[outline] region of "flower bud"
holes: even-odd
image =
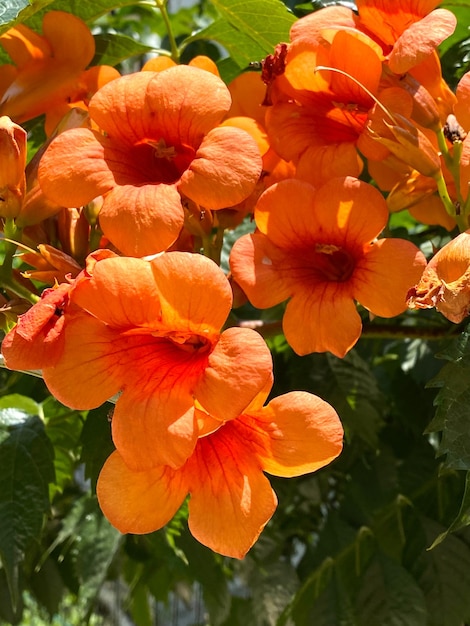
[[[7,116],[1,116],[0,121],[0,216],[7,218],[15,218],[20,212],[25,191],[25,177],[27,134],[25,130],[20,126],[16,124]]]
[[[394,124],[389,124],[384,121],[385,126],[388,129],[387,136],[379,135],[369,128],[369,132],[376,141],[387,148],[390,152],[407,164],[425,176],[434,177],[441,171],[441,165],[438,152],[434,147],[427,137],[406,118],[399,114],[394,114]]]

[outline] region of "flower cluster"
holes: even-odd
[[[436,48],[455,29],[455,17],[435,2],[357,0],[358,14],[344,7],[329,6],[294,22],[288,43],[281,43],[261,64],[263,73],[244,72],[227,87],[211,60],[198,57],[186,66],[161,56],[147,62],[140,71],[121,76],[113,67],[90,66],[95,44],[87,25],[69,13],[46,12],[41,35],[21,24],[0,36],[0,43],[13,62],[3,67],[0,85],[0,151],[5,164],[0,174],[0,204],[6,251],[0,278],[4,293],[32,304],[5,336],[1,351],[9,369],[40,370],[50,392],[65,405],[80,410],[94,409],[113,397],[112,437],[116,449],[101,470],[96,492],[105,515],[121,532],[146,533],[165,526],[189,495],[189,528],[196,538],[219,553],[240,558],[246,554],[275,510],[277,499],[264,473],[287,477],[313,472],[331,462],[341,452],[343,431],[337,412],[322,399],[301,390],[272,398],[273,368],[270,350],[259,332],[237,324],[231,310],[247,299],[256,309],[278,308],[286,341],[298,355],[328,351],[342,359],[361,337],[364,312],[384,318],[396,317],[409,308],[435,307],[455,323],[470,311],[468,232],[464,232],[426,266],[425,254],[409,240],[385,236],[390,212],[407,209],[424,223],[468,231],[470,154],[466,131],[470,130],[470,73],[464,75],[454,95],[443,80]],[[26,166],[26,132],[19,124],[45,114],[46,141]],[[224,231],[239,224],[254,219],[253,231],[238,238],[230,253],[230,278],[219,267]],[[360,179],[366,166],[376,185]],[[22,267],[13,260],[19,246],[22,252]]]

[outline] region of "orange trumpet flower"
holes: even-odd
[[[43,355],[42,336],[33,325],[34,335],[30,337],[24,321],[20,319],[21,338],[15,329],[3,341],[3,352],[7,366],[12,369],[42,368],[44,380],[52,394],[63,403],[76,409],[93,409],[120,392],[113,418],[113,437],[117,448],[129,466],[138,471],[162,463],[177,467],[183,464],[194,449],[199,431],[192,410],[194,398],[207,410],[217,415],[223,411],[224,419],[234,418],[272,378],[271,353],[258,332],[238,328],[221,329],[231,309],[232,295],[229,283],[222,271],[214,262],[200,255],[180,252],[169,252],[149,262],[142,259],[118,257],[106,251],[88,257],[87,270],[76,279],[68,296],[69,303],[58,309],[55,300],[48,306],[46,323],[61,333],[57,351]],[[28,319],[35,321],[47,303],[42,301],[28,312]],[[29,347],[31,368],[25,353],[25,344]],[[38,329],[43,333],[43,323]]]
[[[408,307],[412,309],[421,309],[434,308],[453,323],[460,323],[470,313],[470,231],[466,231],[457,236],[437,252],[426,267],[418,284],[409,291],[408,298]]]
[[[421,274],[426,262],[422,253],[410,242],[399,239],[376,239],[387,223],[389,213],[384,199],[375,188],[354,178],[333,179],[317,190],[310,184],[295,179],[283,181],[265,191],[254,210],[258,232],[241,237],[234,245],[230,258],[233,276],[256,308],[268,308],[289,299],[283,318],[283,328],[287,341],[298,354],[328,351],[342,358],[353,346],[361,335],[361,319],[356,309],[355,300],[374,314],[383,317],[393,317],[406,310],[406,295],[410,287]]]
[[[168,249],[177,238],[183,225],[182,196],[205,208],[217,210],[241,202],[253,191],[261,173],[261,158],[255,141],[245,132],[237,128],[217,127],[230,107],[230,95],[223,81],[206,70],[185,66],[177,66],[157,73],[147,71],[122,77],[104,86],[92,99],[89,106],[90,118],[102,130],[74,129],[63,133],[54,140],[42,158],[39,168],[39,182],[45,194],[60,205],[70,207],[86,204],[98,196],[105,196],[98,220],[104,235],[124,254],[138,256],[153,254]]]
[[[92,93],[101,85],[119,76],[119,72],[110,66],[97,67],[85,71],[95,53],[95,45],[93,37],[87,25],[75,15],[60,11],[50,11],[44,15],[42,28],[44,32],[42,36],[22,24],[10,29],[0,36],[0,44],[7,52],[16,66],[2,66],[1,71],[7,77],[0,82],[0,114],[9,116],[20,123],[46,113],[46,130],[49,134],[71,106],[85,106]]]
[[[332,407],[314,395],[304,392],[292,392],[271,400],[267,406],[262,406],[267,396],[266,392],[259,394],[248,408],[244,408],[236,418],[225,422],[216,430],[198,439],[194,452],[179,470],[161,464],[147,471],[136,472],[128,467],[119,453],[115,451],[106,462],[98,479],[97,492],[101,508],[112,524],[124,533],[149,533],[165,525],[174,515],[189,493],[189,529],[196,539],[216,552],[230,557],[243,558],[275,511],[277,498],[263,472],[282,477],[293,477],[315,471],[331,462],[341,452],[343,431],[337,415]],[[195,409],[196,416],[204,422],[209,416],[199,409]],[[224,420],[224,413],[219,413],[216,420]]]

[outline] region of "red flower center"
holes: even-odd
[[[314,268],[318,274],[320,279],[331,282],[345,282],[350,278],[354,270],[355,264],[354,259],[348,251],[340,247],[333,244],[327,244],[317,243],[315,247],[313,263],[314,263]]]

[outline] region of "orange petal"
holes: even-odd
[[[359,176],[363,168],[363,163],[357,151],[355,143],[345,141],[345,142],[308,148],[302,155],[298,161],[295,176],[316,186],[320,186],[332,178],[336,178],[342,176]]]
[[[171,58],[167,56],[162,55],[150,59],[142,66],[141,71],[153,71],[157,72],[176,66],[176,63]]]
[[[297,294],[288,302],[283,319],[283,330],[289,344],[297,354],[304,355],[313,352],[321,352],[330,351],[341,359],[351,349],[360,337],[362,326],[348,283],[335,283],[331,282],[310,286],[306,285],[304,292]]]
[[[468,131],[470,131],[470,72],[463,75],[458,84],[456,90],[457,102],[454,107],[454,113],[462,127]]]
[[[426,263],[424,255],[409,241],[398,239],[380,239],[372,245],[363,258],[359,260],[352,280],[354,296],[362,305],[376,315],[387,318],[395,316],[406,310],[406,297],[409,289],[419,281]]]
[[[250,117],[263,126],[266,108],[261,105],[266,92],[266,88],[258,72],[244,72],[229,83],[228,87],[232,97],[232,104],[230,109],[227,114],[227,117]]]
[[[195,453],[184,469],[190,481],[189,528],[196,539],[216,552],[235,558],[243,558],[275,511],[277,499],[255,456],[247,453],[244,441],[239,439],[229,423],[212,434],[199,440]]]
[[[258,308],[269,308],[287,299],[292,293],[290,281],[278,268],[283,266],[284,256],[279,254],[279,249],[274,246],[266,236],[257,234],[243,236],[235,242],[230,255],[230,265],[232,273],[236,281],[246,293],[251,303]],[[277,259],[279,263],[274,263],[272,259]]]
[[[229,283],[221,269],[213,261],[202,255],[175,251],[160,256],[152,261],[151,265],[158,288],[161,306],[161,314],[162,324],[169,328],[176,330],[181,330],[204,336],[211,340],[218,335],[230,312],[232,301],[232,292]]]
[[[75,286],[71,298],[76,304],[107,325],[113,328],[126,330],[134,326],[149,326],[159,319],[161,310],[157,289],[151,267],[149,262],[141,259],[117,257],[100,260],[94,265],[91,277],[80,279]]]
[[[373,105],[373,101],[367,91],[373,94],[377,92],[382,72],[382,55],[378,53],[376,44],[359,32],[350,32],[340,30],[335,36],[332,43],[329,62],[331,66],[345,72],[347,76],[332,71],[330,87],[334,93],[338,95],[341,102],[348,101],[368,108]],[[355,78],[359,85],[349,77]]]
[[[64,327],[63,337],[64,349],[57,364],[51,367],[44,367],[43,372],[44,379],[51,393],[61,402],[67,406],[80,410],[95,408],[99,406],[118,392],[125,377],[125,373],[130,365],[130,359],[123,363],[116,361],[116,353],[119,353],[118,336],[104,324],[88,315],[79,315],[68,320]]]
[[[196,68],[182,65],[173,67],[161,72],[142,72],[124,76],[102,87],[92,99],[89,108],[92,119],[111,137],[131,144],[146,139],[158,140],[163,137],[167,145],[183,145],[197,147],[206,133],[218,124],[230,107],[230,94],[222,80],[209,72]]]
[[[176,467],[182,466],[193,451],[196,444],[198,434],[192,399],[187,384],[183,384],[177,377],[173,378],[174,388],[163,382],[160,389],[157,384],[152,384],[151,378],[143,373],[143,377],[138,388],[128,386],[119,398],[113,415],[112,426],[113,440],[127,466],[135,471],[152,469],[161,464]]]
[[[227,420],[234,419],[243,411],[270,380],[272,375],[272,359],[271,354],[263,338],[254,330],[239,328],[229,328],[223,332],[216,346],[208,358],[208,363],[203,375],[195,388],[195,397],[208,413],[221,420]]]
[[[95,52],[95,46],[94,39],[88,26],[80,19],[71,13],[59,11],[49,11],[44,15],[42,27],[44,36],[50,44],[52,48],[52,55],[55,60],[65,63],[69,68],[71,72],[75,69],[83,70],[91,61]]]
[[[306,473],[313,472],[326,465],[339,455],[342,449],[343,428],[336,412],[329,404],[316,396],[307,392],[295,391],[275,398],[265,407],[255,413],[246,412],[239,420],[248,426],[248,433],[258,433],[263,444],[257,450],[257,455],[261,460],[264,471],[277,476],[286,477],[300,476]]]
[[[104,194],[114,187],[115,179],[105,159],[105,148],[98,134],[84,128],[79,128],[64,132],[52,142],[42,157],[39,166],[38,177],[42,190],[47,197],[58,205],[71,207],[80,206],[86,204],[96,197]]]
[[[206,135],[197,151],[196,155],[189,168],[184,172],[178,185],[179,190],[185,195],[202,206],[215,210],[233,206],[247,198],[254,189],[259,179],[262,168],[261,156],[255,140],[246,132],[238,128],[225,126],[213,129]]]
[[[314,201],[314,211],[318,222],[321,226],[322,236],[329,236],[331,241],[339,245],[343,244],[350,246],[355,244],[359,246],[375,239],[386,225],[388,220],[388,212],[385,200],[379,191],[369,184],[351,177],[346,177],[342,179],[334,179],[329,181],[317,190]]]
[[[311,44],[316,45],[321,41],[321,31],[325,29],[341,29],[348,28],[355,29],[357,26],[357,17],[351,9],[341,6],[329,6],[316,11],[297,20],[292,26],[290,32],[290,38],[293,42],[299,39],[307,39]]]
[[[142,256],[151,255],[168,249],[177,239],[184,223],[184,215],[180,197],[174,185],[158,184],[130,185],[116,186],[106,198],[99,215],[99,222],[104,234],[122,253],[127,255]]]
[[[454,32],[457,22],[456,18],[453,13],[445,9],[436,9],[417,22],[407,27],[397,40],[389,57],[389,66],[392,71],[398,74],[403,74],[432,54],[440,43],[441,43]]]
[[[107,519],[122,533],[144,534],[152,532],[162,527],[169,522],[184,501],[188,488],[183,474],[164,466],[160,466],[150,471],[140,472],[133,471],[127,467],[118,452],[114,452],[106,461],[99,475],[97,486],[97,494],[100,506]]]

